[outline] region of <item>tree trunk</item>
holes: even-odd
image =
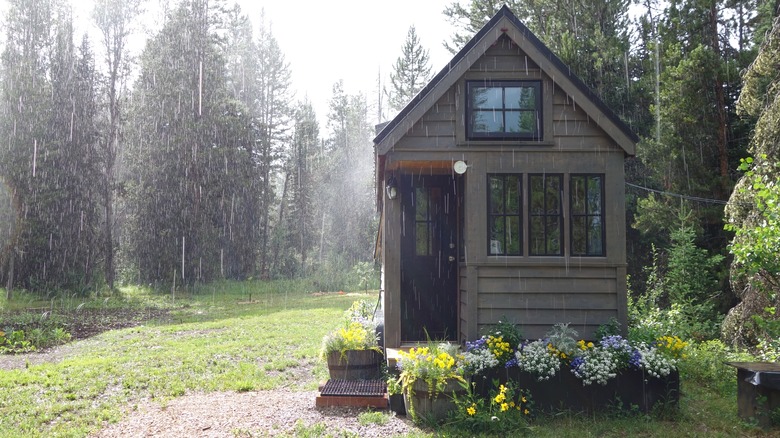
[[[716,107],[718,124],[717,127],[717,137],[720,173],[721,179],[721,198],[724,199],[730,193],[729,170],[729,165],[727,145],[727,125],[725,103],[725,99],[723,87],[724,86],[721,74],[718,71],[714,76],[713,83],[716,99]],[[717,11],[717,7],[716,2],[712,2],[710,9],[711,43],[713,51],[718,58],[721,56],[719,46]]]
[[[15,252],[15,246],[11,248],[10,253],[8,276],[6,287],[6,300],[9,301],[12,299],[13,292],[14,276],[14,263],[16,250]]]
[[[287,197],[289,178],[290,180],[290,174],[288,171],[285,175],[282,194],[280,202],[279,213],[277,227],[282,226],[284,218],[285,212],[285,208]],[[275,239],[273,251],[272,263],[271,268],[271,272],[276,272],[277,266],[279,259],[279,253],[282,239]],[[281,228],[282,230],[285,228]]]

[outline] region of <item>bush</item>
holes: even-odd
[[[730,395],[736,393],[736,373],[734,368],[723,363],[730,361],[754,361],[755,357],[745,352],[737,351],[729,347],[719,340],[711,340],[698,343],[693,343],[688,346],[685,360],[681,361],[679,365],[680,372],[683,379],[697,385],[708,387],[721,395]]]
[[[64,328],[64,319],[47,312],[41,315],[30,313],[11,314],[3,315],[0,324],[0,353],[24,353],[63,344],[71,340],[71,336]]]

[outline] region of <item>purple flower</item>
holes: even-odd
[[[487,347],[487,340],[484,336],[472,342],[466,342],[466,351],[469,352],[485,348]]]
[[[641,360],[642,356],[640,351],[636,349],[634,349],[631,354],[629,359],[629,363],[632,367],[637,368],[637,369],[641,367]]]
[[[505,368],[509,368],[516,367],[518,366],[518,362],[516,357],[513,357],[513,358],[507,361],[505,365]]]
[[[574,370],[578,370],[585,362],[585,358],[581,356],[580,356],[571,361],[571,368]]]

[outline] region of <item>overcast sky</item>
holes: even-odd
[[[262,8],[271,24],[273,32],[290,64],[298,100],[308,96],[314,105],[321,121],[325,119],[333,84],[340,79],[344,80],[346,90],[351,93],[363,92],[371,103],[376,101],[377,80],[380,70],[384,82],[388,78],[392,65],[400,55],[409,26],[414,25],[423,46],[430,50],[432,72],[438,72],[452,57],[443,46],[443,41],[449,38],[453,31],[441,11],[453,0],[304,0],[290,1],[268,0],[239,0],[242,8],[257,26]]]
[[[363,92],[371,105],[376,103],[377,79],[381,71],[383,82],[388,79],[391,67],[400,54],[409,26],[414,25],[423,46],[430,51],[432,73],[438,72],[452,57],[443,46],[443,40],[448,40],[454,29],[447,22],[442,12],[452,0],[236,0],[257,28],[262,10],[290,66],[297,101],[307,96],[314,106],[320,121],[326,120],[329,99],[335,82],[342,78],[348,93]],[[77,32],[93,28],[90,16],[93,2],[89,0],[71,0]],[[147,0],[147,17],[141,27],[147,33],[154,31],[162,21],[158,15],[160,0]],[[139,35],[131,47],[140,52],[145,36]],[[6,0],[0,0],[0,15],[7,7]],[[94,47],[98,46],[98,35],[91,31]]]

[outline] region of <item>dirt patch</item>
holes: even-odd
[[[57,318],[62,320],[62,326],[71,336],[72,341],[87,340],[87,342],[75,342],[30,353],[12,355],[8,354],[0,354],[0,370],[12,370],[49,362],[58,362],[78,351],[92,348],[99,342],[91,338],[106,331],[138,326],[151,320],[162,321],[171,321],[169,310],[153,308],[137,309],[107,308],[105,309],[85,309],[57,314]],[[44,319],[52,316],[45,310],[41,310],[34,313],[40,315],[39,322],[25,323],[24,330],[33,329],[44,324]],[[4,327],[1,318],[0,327]]]

